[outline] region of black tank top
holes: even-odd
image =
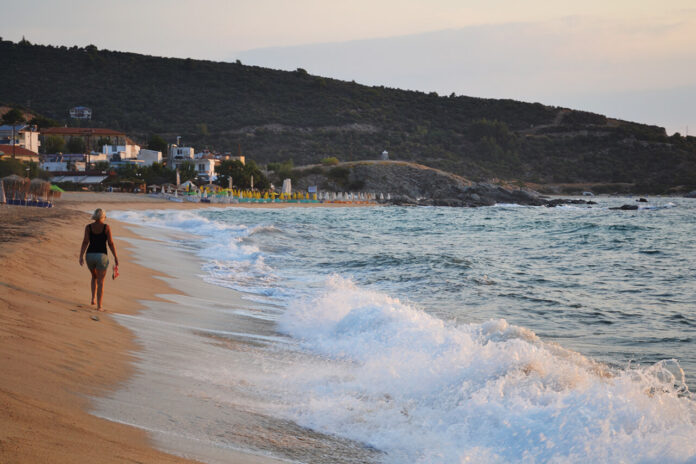
[[[101,234],[95,234],[92,230],[92,224],[88,225],[90,239],[88,248],[86,253],[100,253],[107,254],[107,243],[106,224],[104,224]]]

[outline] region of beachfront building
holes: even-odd
[[[245,165],[245,156],[243,155],[234,156],[229,153],[223,153],[225,154],[221,154],[215,155],[216,159],[223,161],[226,160],[233,160],[240,161],[242,165]]]
[[[94,128],[56,127],[46,128],[41,130],[41,137],[55,136],[60,137],[67,143],[72,138],[79,138],[83,139],[87,151],[100,150],[104,153],[103,146],[96,146],[106,138],[111,146],[124,147],[124,152],[131,153],[134,149],[136,153],[131,156],[135,159],[140,148],[131,148],[130,150],[126,147],[129,145],[137,147],[135,143],[127,137],[124,133],[110,129]]]
[[[208,154],[194,160],[194,164],[199,178],[206,181],[212,181],[215,175],[215,169],[216,163],[219,163],[219,161],[215,159],[213,155]]]
[[[49,172],[61,172],[68,171],[69,169],[68,163],[65,161],[42,161],[40,164],[40,169]]]
[[[198,177],[202,180],[209,181],[215,178],[215,165],[220,162],[215,159],[213,155],[204,155],[204,156],[192,158],[175,158],[169,162],[170,169],[179,169],[183,164],[188,163],[193,165]]]
[[[19,161],[28,162],[39,162],[39,157],[38,153],[32,151],[17,145],[2,144],[0,147],[0,159],[9,159],[13,158]]]
[[[15,145],[24,148],[33,152],[38,153],[40,145],[39,137],[39,133],[37,126],[23,125],[2,125],[0,128],[0,145]]]
[[[100,153],[92,152],[86,155],[85,154],[85,159],[90,163],[105,162],[109,162],[110,160],[109,156],[104,153]]]
[[[171,164],[175,161],[189,160],[189,161],[194,159],[194,152],[195,152],[193,147],[180,147],[175,144],[171,144],[169,152],[169,160]]]
[[[44,155],[40,164],[40,168],[47,171],[52,172],[85,171],[88,165],[100,162],[108,161],[108,160],[105,154],[84,154],[80,153],[72,154],[60,154],[52,154]]]
[[[107,156],[109,160],[118,161],[137,159],[141,149],[139,145],[132,143],[127,143],[122,145],[103,145],[101,151],[103,153]]]
[[[150,166],[154,163],[162,163],[162,152],[153,150],[145,149],[140,149],[137,158],[140,161],[142,161],[144,166]]]
[[[83,161],[42,161],[39,166],[43,170],[49,172],[68,172],[72,171],[79,172],[85,172],[87,163]]]

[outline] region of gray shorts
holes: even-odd
[[[85,255],[85,259],[88,269],[91,270],[97,269],[98,270],[107,270],[109,265],[109,259],[107,254],[99,253],[88,253]]]

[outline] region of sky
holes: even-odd
[[[598,112],[613,117],[663,126],[672,132],[696,134],[696,2],[692,0],[555,0],[427,0],[357,0],[347,1],[285,0],[121,0],[117,2],[100,0],[57,2],[50,0],[28,0],[4,4],[0,37],[16,41],[24,37],[33,43],[59,45],[95,45],[100,48],[164,56],[241,62],[279,69],[305,68],[313,74],[374,85],[479,97],[508,98]]]

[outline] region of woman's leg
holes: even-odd
[[[92,293],[91,303],[93,306],[96,302],[96,298],[97,280],[97,270],[95,269],[91,269],[90,272],[92,277],[91,280],[91,295]]]
[[[103,286],[105,278],[107,271],[107,269],[102,270],[96,269],[96,283],[97,309],[103,312],[102,304],[103,290]]]

